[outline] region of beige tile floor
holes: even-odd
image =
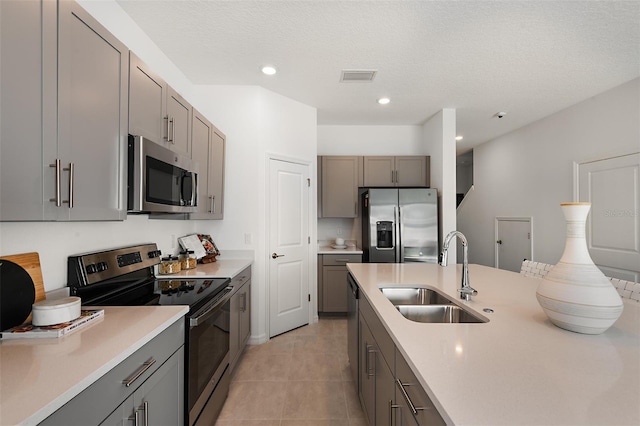
[[[305,326],[276,337],[263,345],[247,346],[233,374],[229,395],[215,426],[344,426],[365,425],[364,417],[350,373],[347,352],[347,327],[346,318],[323,318],[317,323]]]

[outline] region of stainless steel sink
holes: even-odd
[[[380,290],[394,305],[443,305],[454,304],[454,302],[447,297],[434,290],[428,288],[418,287],[403,288],[399,287],[381,287]]]
[[[488,322],[453,304],[439,305],[431,304],[433,305],[396,305],[396,307],[404,317],[412,321],[424,323],[483,323]]]
[[[478,316],[457,305],[453,300],[433,289],[422,287],[388,287],[384,286],[379,288],[383,294],[396,308],[404,317],[412,321],[426,323],[485,323],[489,321]]]

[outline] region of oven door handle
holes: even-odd
[[[196,327],[209,318],[225,303],[229,300],[229,295],[233,289],[233,286],[228,286],[223,290],[221,291],[219,295],[215,297],[213,301],[208,305],[198,312],[196,316],[191,317],[189,321],[190,327]]]

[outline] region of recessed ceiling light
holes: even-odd
[[[264,74],[268,75],[272,75],[276,74],[277,71],[275,67],[271,66],[263,66],[261,70]]]
[[[390,99],[385,97],[381,98],[380,97],[377,101],[379,104],[384,105],[388,104],[390,101]]]
[[[457,141],[461,141],[463,138],[463,136],[456,136],[455,139]]]

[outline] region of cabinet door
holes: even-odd
[[[240,350],[243,350],[250,336],[251,326],[251,281],[248,281],[243,287],[243,291],[241,295],[240,304],[240,319],[239,323],[240,339]]]
[[[146,380],[134,394],[135,409],[141,411],[144,418],[149,420],[144,425],[184,425],[184,347],[180,347],[157,371]]]
[[[142,415],[143,413],[135,411],[134,400],[134,396],[132,395],[121,404],[105,419],[98,425],[103,426],[125,426],[142,424]],[[138,416],[136,420],[136,416]]]
[[[209,193],[211,197],[211,210],[212,219],[224,219],[224,186],[225,142],[225,135],[213,126],[211,146],[211,152],[209,168]]]
[[[360,372],[359,377],[360,382],[359,387],[360,391],[359,395],[364,412],[369,424],[374,426],[375,422],[375,342],[365,320],[359,314],[359,368]]]
[[[395,186],[395,171],[394,156],[364,156],[364,187],[377,186],[385,187],[390,186]]]
[[[127,82],[129,52],[126,46],[105,29],[78,4],[71,1],[59,1],[58,102],[58,157],[62,160],[63,170],[61,184],[70,220],[123,220],[126,216],[125,190],[126,186],[125,162],[126,158],[128,111]]]
[[[190,154],[191,150],[191,128],[192,106],[170,86],[168,87],[167,110],[169,122],[168,147],[173,151],[185,154]]]
[[[347,305],[348,285],[347,278],[348,272],[345,266],[323,266],[323,312],[347,312]]]
[[[395,157],[395,182],[396,186],[429,186],[430,165],[429,161],[429,157],[421,156],[404,156],[402,157]]]
[[[337,217],[352,218],[358,216],[358,186],[362,186],[362,157],[354,156],[326,156],[322,158],[322,180],[321,184],[322,196],[322,217]]]
[[[47,165],[55,162],[57,154],[55,123],[43,133],[44,110],[43,105],[45,93],[52,96],[53,112],[56,106],[56,52],[57,36],[55,3],[38,1],[4,0],[0,3],[0,107],[2,112],[0,118],[0,221],[14,220],[19,221],[42,220],[47,213],[43,209],[51,211],[54,205],[48,201],[55,196],[55,170]],[[45,152],[43,145],[43,135],[50,139],[51,147],[50,152]],[[43,62],[49,58],[51,66],[47,73],[43,73]]]
[[[235,368],[236,363],[240,353],[240,339],[239,335],[240,325],[240,310],[241,304],[240,289],[230,298],[230,314],[229,333],[230,337],[229,346],[229,357],[231,369]]]
[[[196,110],[194,110],[192,121],[192,141],[191,156],[193,160],[197,162],[198,170],[198,191],[197,196],[198,208],[198,212],[190,215],[192,219],[212,219],[212,203],[209,186],[210,186],[210,176],[213,172],[210,168],[212,153],[212,126],[210,122]]]
[[[395,413],[395,382],[393,374],[390,368],[377,350],[375,354],[376,359],[375,364],[375,414],[376,424],[385,425],[393,425],[393,416]]]
[[[164,80],[152,71],[131,51],[130,56],[129,81],[129,134],[143,136],[159,144],[165,144],[169,125],[166,110],[166,102],[168,86]]]

